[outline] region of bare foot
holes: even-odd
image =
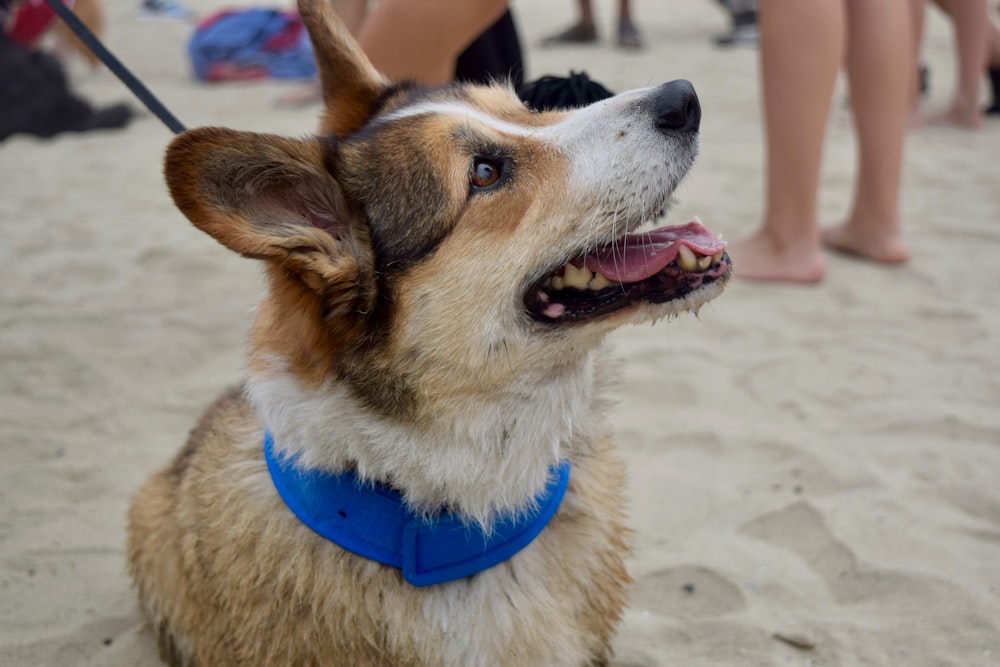
[[[933,126],[951,125],[962,129],[975,130],[983,129],[985,123],[982,112],[977,108],[967,110],[951,107],[950,109],[927,115],[923,120],[923,124]]]
[[[765,234],[759,232],[752,236],[729,243],[728,252],[732,258],[734,275],[738,278],[751,280],[802,283],[817,283],[825,276],[825,262],[818,248],[811,244],[802,244],[802,247],[781,247]]]
[[[318,82],[310,82],[309,84],[291,93],[286,94],[278,98],[276,102],[276,107],[284,109],[294,109],[318,103],[322,100],[322,93]]]
[[[909,258],[909,252],[902,236],[897,233],[888,234],[874,233],[866,229],[858,230],[859,226],[843,223],[843,224],[827,228],[822,231],[822,240],[824,245],[832,250],[880,263],[891,264],[898,264],[905,263]]]

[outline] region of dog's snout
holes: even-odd
[[[701,110],[698,97],[692,84],[686,80],[676,80],[660,86],[654,93],[652,102],[654,118],[657,128],[664,132],[697,132],[700,126]]]

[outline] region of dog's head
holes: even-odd
[[[626,93],[577,111],[532,113],[505,87],[454,86],[431,90],[389,82],[374,69],[323,0],[302,0],[299,7],[313,40],[326,106],[319,136],[299,140],[213,128],[190,131],[173,142],[166,160],[167,180],[176,203],[192,222],[234,251],[266,262],[272,289],[262,308],[252,344],[251,368],[281,359],[304,386],[316,388],[336,377],[366,405],[384,414],[415,414],[436,394],[505,390],[531,376],[547,377],[593,348],[608,331],[624,323],[656,319],[697,308],[720,293],[730,271],[723,244],[697,223],[641,232],[641,227],[660,213],[697,155],[700,108],[693,88],[684,80]]]

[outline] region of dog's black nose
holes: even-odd
[[[662,85],[653,93],[653,111],[655,124],[662,132],[697,132],[700,126],[701,110],[699,101],[693,85],[688,80],[676,80]]]

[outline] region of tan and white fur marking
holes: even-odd
[[[599,316],[577,313],[579,322],[550,322],[525,304],[549,273],[634,231],[662,209],[697,154],[697,129],[662,129],[650,120],[658,89],[629,92],[575,112],[532,113],[502,86],[429,89],[392,85],[375,71],[322,0],[300,0],[300,9],[315,46],[327,105],[319,136],[296,140],[209,127],[185,133],[170,146],[164,168],[174,201],[191,222],[234,251],[263,261],[269,283],[250,336],[246,380],[210,406],[177,458],[139,490],[130,513],[128,563],[166,662],[195,667],[332,665],[571,666],[603,664],[625,600],[627,541],[623,467],[609,438],[604,401],[608,372],[602,340],[624,323],[654,320],[696,308],[722,291],[728,273],[713,259],[717,277],[661,302],[629,297]],[[277,496],[262,456],[264,427],[272,431],[278,452],[295,455],[303,467],[356,474],[396,488],[412,508],[430,514],[447,509],[485,527],[530,507],[557,461],[571,462],[570,485],[556,515],[532,543],[505,562],[467,578],[423,588],[407,585],[399,571],[345,551],[300,524]],[[484,186],[469,176],[484,160],[503,175]]]

